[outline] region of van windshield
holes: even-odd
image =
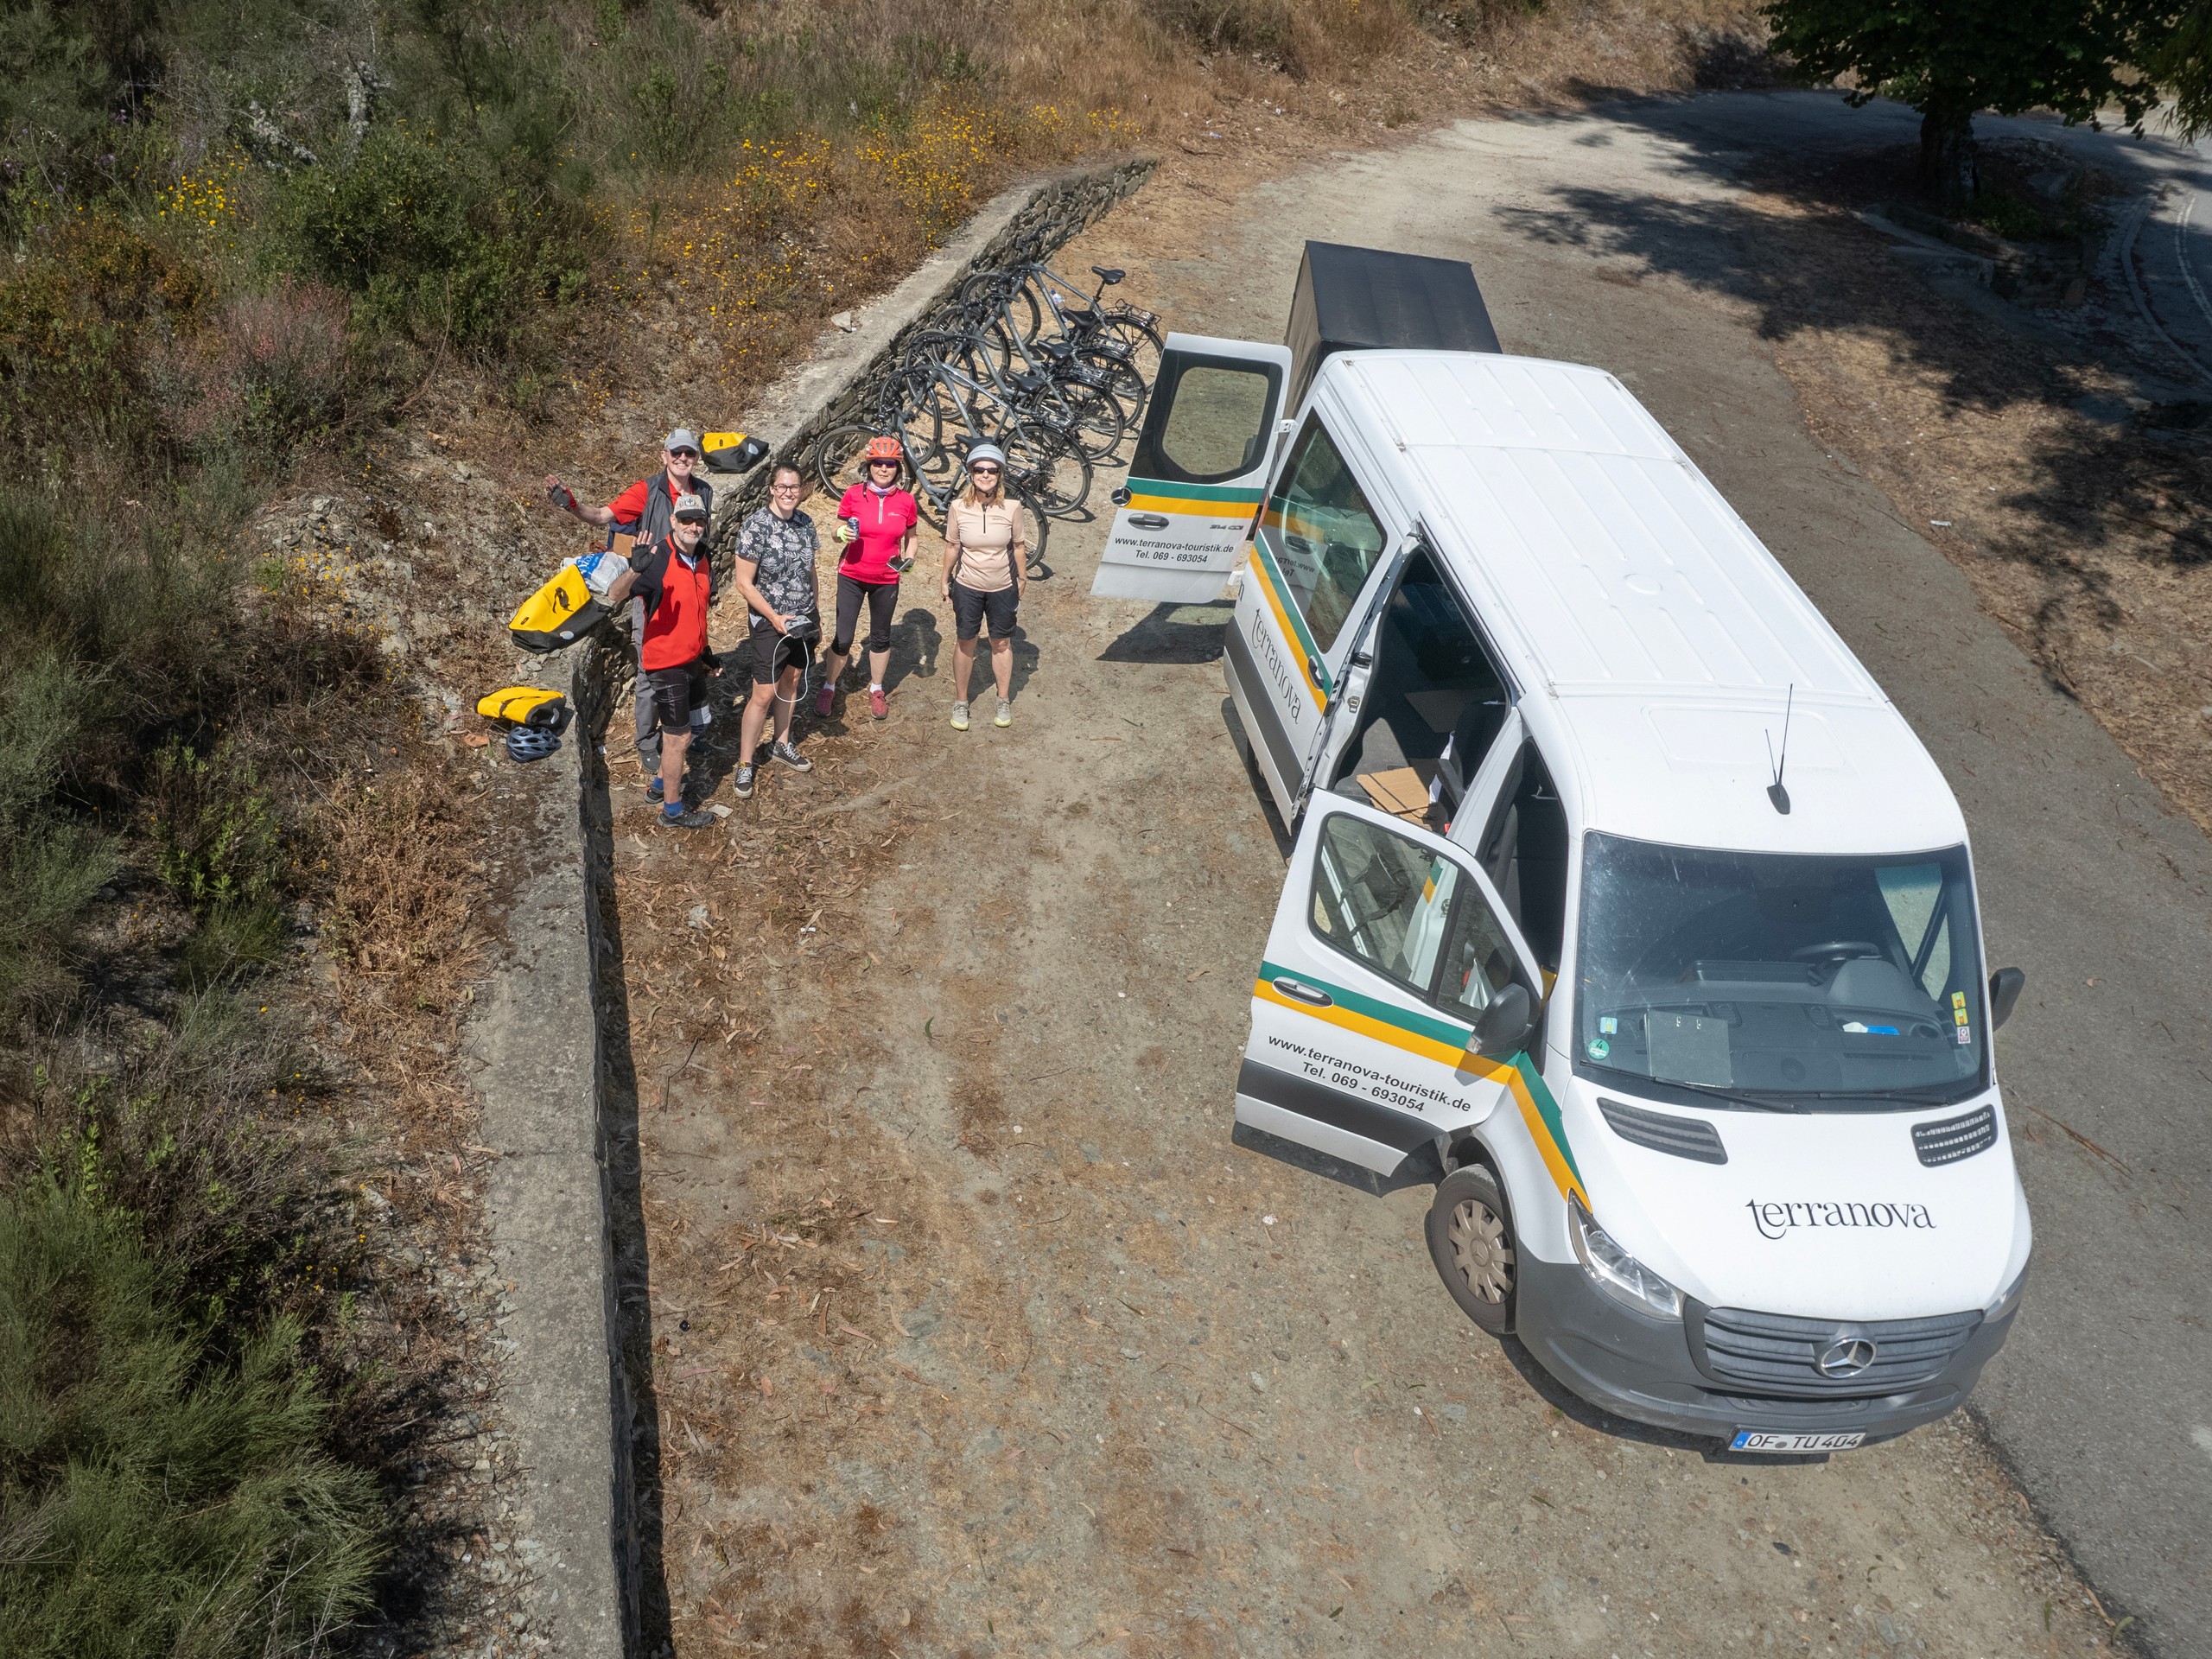
[[[1684,849],[1592,832],[1586,842],[1580,913],[1574,1052],[1577,1072],[1595,1083],[1675,1100],[1754,1109],[1833,1112],[1914,1107],[1963,1098],[1983,1085],[1986,1021],[1970,874],[1966,849],[1879,858],[1757,854]]]

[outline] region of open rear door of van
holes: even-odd
[[[1251,530],[1277,444],[1291,355],[1287,346],[1170,333],[1125,486],[1113,493],[1117,512],[1090,591],[1096,595],[1143,599],[1162,603],[1202,603],[1217,599]]]
[[[1263,962],[1253,989],[1251,1032],[1236,1087],[1237,1122],[1388,1176],[1411,1154],[1487,1117],[1534,1066],[1524,1054],[1480,1055],[1471,1046],[1481,1013],[1509,983],[1518,983],[1540,1009],[1542,977],[1490,882],[1469,855],[1425,829],[1334,793],[1314,793],[1302,822]]]

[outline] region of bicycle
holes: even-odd
[[[1045,516],[1069,517],[1081,508],[1090,489],[1094,465],[1071,432],[1030,405],[1008,403],[988,385],[944,362],[917,362],[887,379],[879,400],[879,423],[899,435],[918,476],[937,490],[938,475],[949,482],[960,470],[965,450],[974,441],[994,441],[1006,451],[1007,478]],[[978,417],[977,408],[1001,416],[995,422]],[[948,426],[954,430],[957,450],[946,443]],[[966,442],[957,442],[961,431],[969,435]]]
[[[1036,341],[1049,315],[1061,340],[1084,352],[1096,353],[1102,368],[1117,378],[1113,389],[1127,405],[1131,423],[1140,418],[1165,348],[1157,314],[1121,302],[1109,307],[1103,302],[1104,289],[1126,279],[1124,270],[1093,265],[1099,283],[1089,296],[1039,257],[1019,260],[1001,270],[972,275],[957,293],[954,306],[964,316],[979,316],[996,305],[1006,312],[1005,328],[1026,341]]]
[[[910,344],[900,374],[940,363],[954,368],[995,395],[1019,419],[1038,420],[1065,431],[1088,458],[1096,463],[1116,453],[1127,431],[1127,416],[1105,373],[1077,360],[1071,348],[1047,341],[1020,347],[1020,368],[1006,366],[981,333],[971,330],[928,330]]]

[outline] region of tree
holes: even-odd
[[[2070,124],[2096,121],[2100,111],[2117,105],[2127,127],[2137,130],[2158,97],[2157,80],[2135,71],[2171,37],[2172,11],[2154,0],[1767,0],[1764,11],[1774,29],[1774,48],[1792,59],[1801,77],[1822,84],[1849,75],[1853,105],[1882,95],[1909,105],[1922,113],[1920,167],[1923,186],[1948,207],[1963,206],[1976,192],[1972,119],[1981,110],[2006,115],[2046,107]]]

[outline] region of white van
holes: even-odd
[[[1754,1452],[1819,1452],[1897,1434],[1955,1409],[2004,1339],[2021,1297],[2031,1236],[1994,1074],[1992,1038],[2024,984],[2017,969],[1986,977],[1966,824],[1937,766],[1866,671],[1711,484],[1619,382],[1599,369],[1474,350],[1358,348],[1479,331],[1434,319],[1480,301],[1465,266],[1309,244],[1288,346],[1171,335],[1096,591],[1180,602],[1235,592],[1224,666],[1252,757],[1296,842],[1256,984],[1235,1113],[1243,1139],[1287,1142],[1386,1179],[1436,1180],[1427,1241],[1452,1296],[1486,1331],[1515,1333],[1562,1384],[1606,1411]]]

